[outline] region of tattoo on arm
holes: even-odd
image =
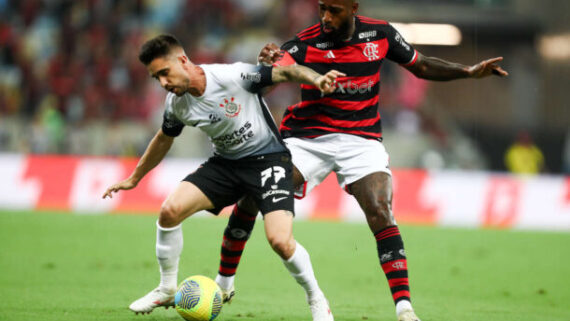
[[[428,57],[421,55],[414,65],[407,67],[406,68],[419,78],[438,81],[445,81],[469,77],[468,66],[462,64],[450,62],[436,57]]]
[[[304,66],[298,65],[289,65],[287,66],[277,66],[273,68],[272,79],[274,83],[287,82],[285,81],[294,82],[308,84],[313,84],[315,79],[321,75],[309,68]]]

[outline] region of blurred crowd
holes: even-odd
[[[315,5],[305,0],[298,0],[278,2],[249,0],[234,1],[226,0],[134,0],[130,1],[108,0],[61,1],[53,0],[2,0],[0,4],[0,62],[1,74],[0,111],[1,115],[18,114],[33,117],[44,109],[55,108],[67,122],[75,123],[96,118],[112,120],[126,118],[141,120],[146,119],[160,100],[150,88],[147,73],[137,59],[138,49],[145,39],[158,32],[169,32],[177,35],[186,46],[190,56],[197,63],[224,62],[239,59],[244,48],[232,48],[232,42],[239,43],[239,37],[249,29],[254,28],[275,36],[290,35],[295,31],[288,29],[304,25],[314,18]],[[267,14],[273,12],[286,12],[286,23],[267,24]],[[278,4],[286,8],[275,8]]]
[[[287,37],[316,18],[315,1],[301,0],[277,1],[251,0],[133,0],[129,1],[109,0],[0,0],[0,118],[11,116],[32,120],[35,128],[25,135],[33,135],[34,130],[38,132],[37,143],[23,144],[30,152],[65,152],[70,150],[69,131],[75,126],[83,126],[87,122],[96,121],[113,122],[125,120],[145,123],[153,117],[153,113],[160,108],[164,95],[150,80],[146,71],[137,58],[138,50],[144,40],[159,33],[168,32],[176,35],[186,47],[190,57],[195,63],[227,62],[242,60],[253,62],[257,53],[265,41],[277,41],[282,37]]]
[[[133,156],[140,155],[161,121],[162,105],[165,94],[149,76],[137,57],[140,46],[146,39],[163,32],[175,34],[184,45],[191,60],[196,63],[230,62],[241,61],[255,63],[258,52],[267,41],[280,44],[305,27],[317,22],[318,8],[315,0],[128,0],[0,0],[0,152],[39,153],[60,153]],[[437,112],[425,106],[428,84],[393,64],[384,64],[382,75],[381,111],[384,131],[395,130],[400,134],[387,140],[388,149],[392,143],[399,149],[392,153],[392,159],[401,166],[439,168],[443,167],[482,168],[485,164],[476,147]],[[278,123],[285,107],[299,100],[297,86],[283,84],[267,98]],[[189,150],[184,146],[170,153],[175,156],[208,156],[209,147]],[[209,145],[201,141],[201,147]]]

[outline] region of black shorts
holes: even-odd
[[[294,213],[294,206],[291,156],[289,152],[283,152],[247,157],[236,160],[232,160],[216,156],[211,157],[194,172],[188,175],[183,181],[191,182],[199,188],[214,204],[215,208],[207,211],[217,215],[225,207],[233,204],[246,195],[252,197],[263,215],[276,210],[286,210]]]

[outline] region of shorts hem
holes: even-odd
[[[346,191],[346,187],[351,184],[369,175],[380,172],[383,173],[385,173],[392,177],[392,173],[390,169],[385,169],[383,170],[378,170],[367,173],[357,177],[349,182],[345,182],[343,185],[339,184],[342,189]]]

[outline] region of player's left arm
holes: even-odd
[[[316,87],[325,94],[330,94],[336,89],[335,82],[338,77],[346,76],[347,75],[336,70],[332,70],[323,75],[322,75],[307,67],[295,64],[294,65],[280,66],[274,66],[272,69],[272,81],[274,84],[284,82],[294,82],[312,85]]]
[[[452,62],[435,57],[430,57],[422,55],[420,52],[416,51],[417,57],[416,61],[412,64],[403,66],[416,76],[423,79],[440,81],[444,81],[465,78],[482,78],[494,75],[501,77],[505,77],[509,74],[497,64],[504,59],[501,57],[497,57],[485,60],[471,66]]]
[[[482,78],[492,75],[496,75],[502,77],[508,76],[507,72],[497,64],[504,59],[499,57],[488,59],[471,66],[453,62],[438,58],[425,56],[411,46],[392,25],[389,24],[382,27],[381,31],[385,32],[389,44],[386,56],[389,59],[400,64],[419,78],[430,80],[443,81],[465,78]]]

